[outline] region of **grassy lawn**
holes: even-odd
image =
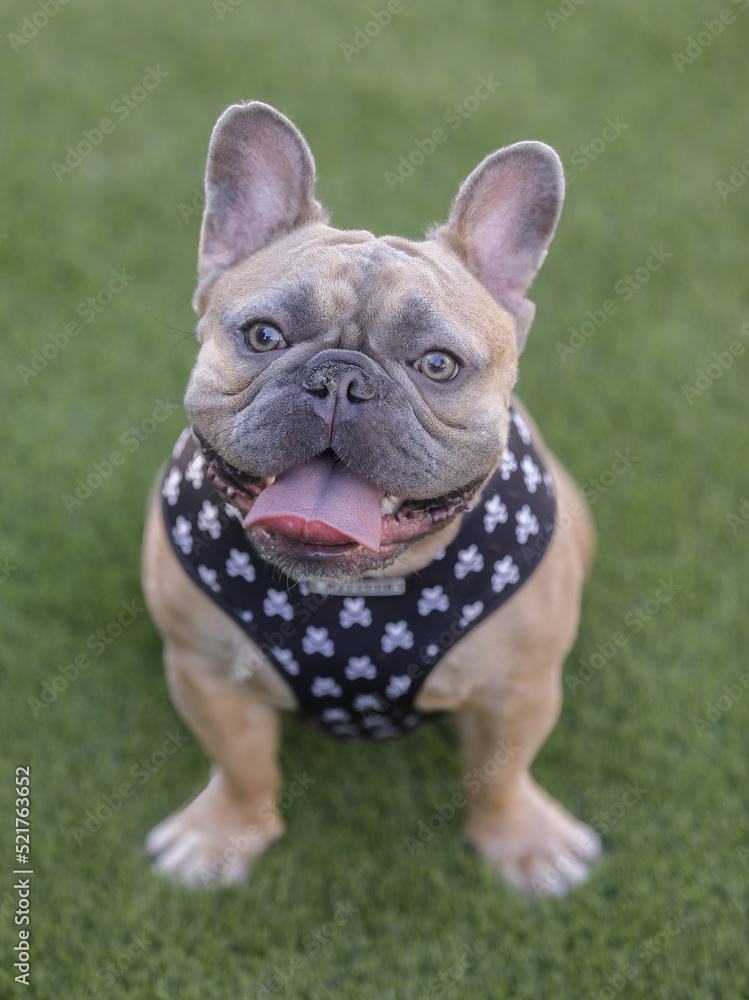
[[[407,0],[382,28],[372,18],[386,3],[176,0],[105,3],[24,0],[2,14],[3,170],[0,246],[4,363],[0,374],[4,448],[0,566],[3,635],[0,872],[1,997],[238,1000],[273,997],[355,1000],[602,998],[734,999],[746,995],[746,706],[746,540],[749,517],[744,406],[749,359],[744,250],[747,163],[743,61],[747,0],[656,5],[648,0],[510,4]],[[444,216],[459,183],[488,151],[527,137],[552,143],[566,163],[569,187],[560,229],[531,295],[539,307],[517,387],[553,447],[593,498],[601,544],[576,646],[566,666],[565,711],[534,767],[540,782],[579,817],[604,829],[605,854],[589,883],[566,900],[531,901],[506,888],[461,842],[459,815],[415,852],[403,843],[461,787],[456,731],[450,720],[389,745],[337,747],[286,719],[282,758],[286,777],[306,771],[315,783],[287,808],[288,835],[256,864],[250,883],[233,891],[188,892],[155,879],[140,851],[146,832],[204,784],[208,760],[192,737],[163,761],[163,741],[187,733],[166,695],[158,635],[141,609],[139,547],[146,491],[186,420],[178,404],[196,353],[191,308],[202,175],[210,129],[226,105],[248,97],[268,101],[292,117],[312,146],[333,224],[413,236]],[[31,986],[14,983],[14,770],[32,768]],[[387,179],[438,126],[448,139],[399,183]],[[91,836],[75,832],[107,800],[113,813]],[[101,483],[73,503],[77,481],[98,473]],[[92,149],[77,165],[65,150],[86,140]],[[486,100],[473,99],[481,76],[492,83]]]

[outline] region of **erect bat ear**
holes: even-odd
[[[216,277],[279,237],[310,221],[327,221],[325,213],[314,197],[315,168],[311,152],[302,135],[286,117],[261,101],[230,106],[217,122],[210,141],[205,178],[206,203],[201,232],[198,263],[199,283],[192,303],[198,313],[204,312],[206,295]]]
[[[559,218],[564,195],[564,174],[561,162],[555,151],[545,143],[528,141],[518,143],[494,152],[481,162],[462,185],[456,198],[447,224],[434,232],[435,238],[446,239],[488,291],[514,316],[518,351],[523,349],[535,311],[535,305],[524,296],[545,257]]]

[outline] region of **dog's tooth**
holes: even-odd
[[[385,494],[381,503],[381,515],[385,516],[393,513],[398,505],[398,498],[389,494]]]
[[[265,481],[265,487],[269,487],[270,486],[275,482],[277,477],[274,475],[270,475],[272,476],[267,477]]]

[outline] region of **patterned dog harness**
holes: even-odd
[[[510,436],[499,466],[475,507],[464,514],[458,535],[426,568],[395,580],[364,578],[350,586],[347,593],[320,594],[280,573],[257,556],[240,524],[243,516],[204,475],[204,459],[199,443],[188,428],[179,438],[162,485],[163,511],[167,534],[179,559],[191,579],[243,629],[277,669],[295,693],[301,714],[312,727],[344,740],[394,737],[442,714],[417,712],[412,705],[427,676],[457,641],[515,594],[539,564],[551,540],[556,512],[552,481],[533,445],[527,425],[516,411],[511,409]]]

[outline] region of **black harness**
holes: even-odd
[[[516,410],[511,410],[509,441],[500,464],[476,507],[464,514],[459,534],[426,568],[396,580],[365,578],[348,586],[343,593],[319,594],[277,571],[257,556],[240,524],[243,516],[204,476],[204,458],[198,442],[188,428],[179,438],[162,485],[163,510],[167,534],[181,563],[193,581],[241,627],[271,661],[295,693],[301,714],[312,727],[345,740],[394,737],[440,714],[417,712],[412,705],[425,679],[456,641],[505,603],[521,587],[541,561],[552,535],[556,508],[551,478],[533,445],[528,427]]]

